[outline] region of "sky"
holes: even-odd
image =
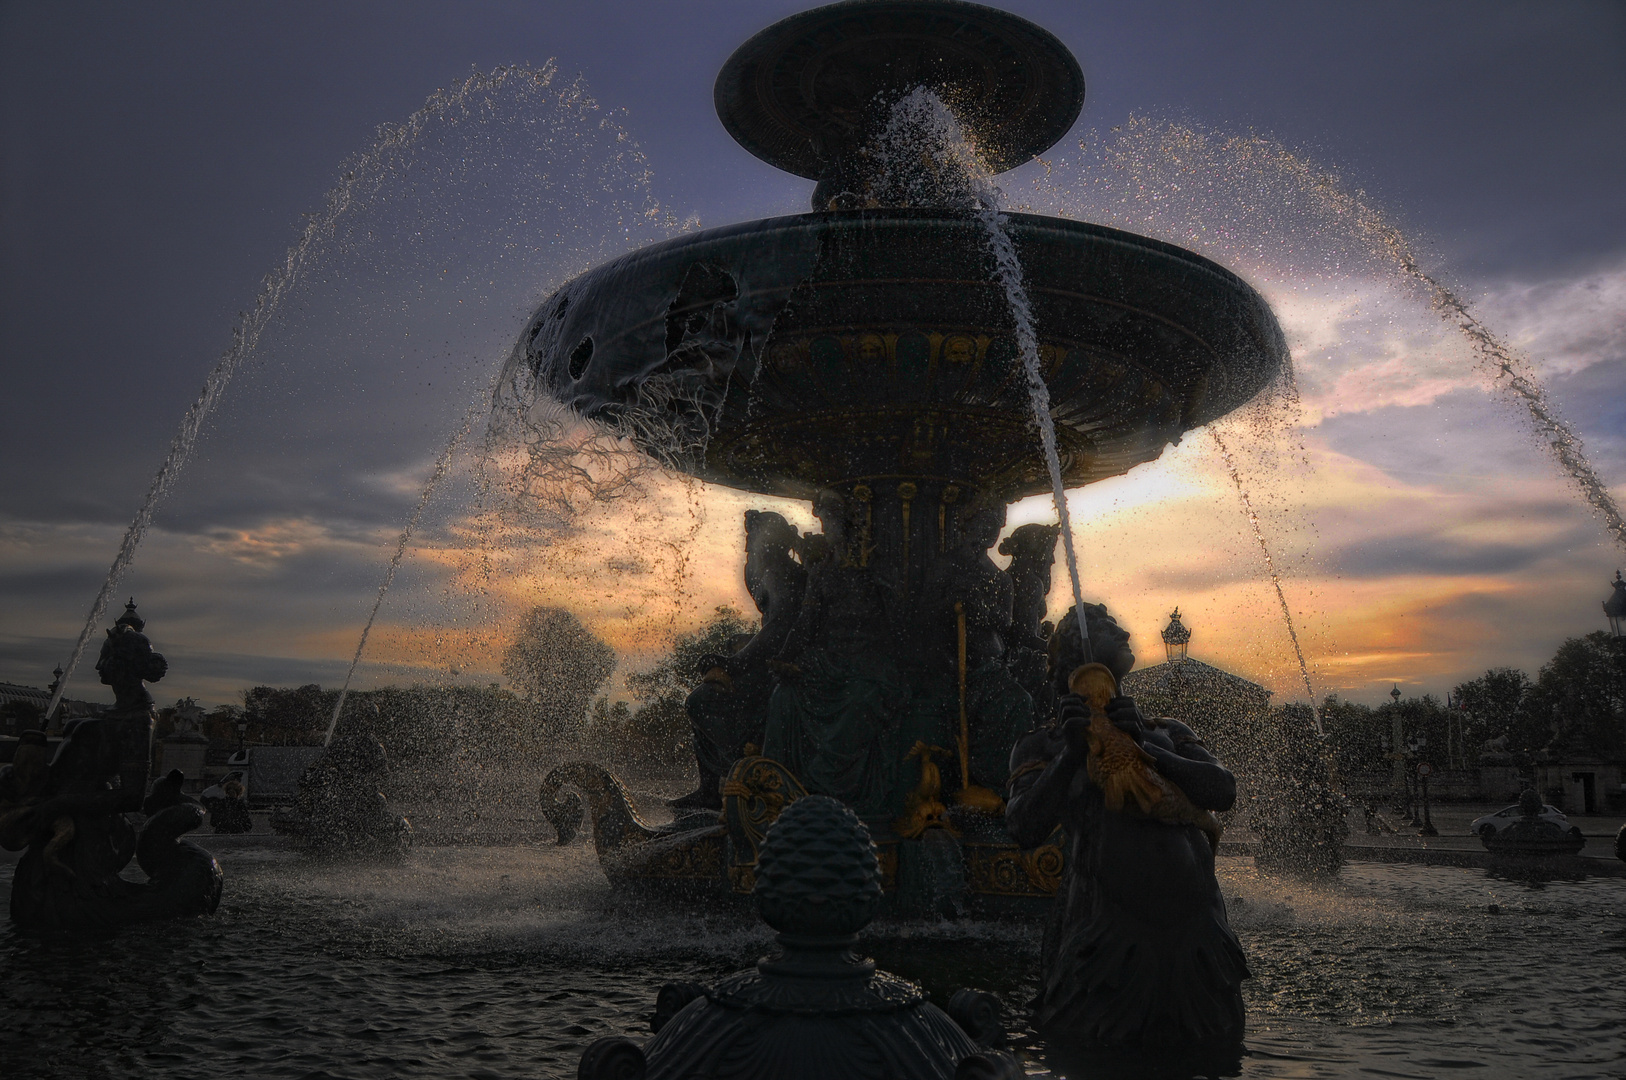
[[[740,511],[773,505],[810,527],[807,509],[651,474],[631,498],[573,509],[570,528],[481,488],[470,449],[481,442],[484,397],[528,313],[564,280],[620,252],[683,230],[805,210],[810,184],[757,161],[727,138],[711,107],[714,74],[738,43],[804,3],[95,3],[7,1],[0,4],[0,566],[0,680],[43,686],[68,655],[122,537],[191,403],[270,277],[294,267],[123,580],[173,667],[155,696],[229,703],[244,686],[341,683],[393,553],[449,438],[472,425],[424,510],[369,640],[357,685],[439,678],[500,682],[496,660],[520,611],[538,601],[571,606],[635,668],[722,602],[742,607]],[[1087,594],[1104,599],[1134,633],[1144,663],[1158,659],[1157,631],[1179,604],[1197,657],[1258,680],[1287,701],[1307,696],[1264,558],[1278,571],[1314,692],[1376,703],[1391,687],[1438,694],[1494,665],[1536,670],[1565,638],[1604,628],[1598,605],[1623,554],[1458,335],[1326,191],[1348,192],[1407,236],[1424,265],[1527,361],[1618,501],[1626,494],[1626,9],[1615,3],[1011,3],[1003,5],[1053,31],[1078,56],[1089,88],[1081,119],[1043,161],[1000,178],[1011,206],[1095,220],[1189,246],[1242,274],[1273,304],[1293,350],[1298,394],[1190,435],[1158,461],[1072,495]],[[1014,507],[1010,524],[1049,519],[1044,499]],[[69,694],[105,699],[86,662]],[[1246,506],[1218,448],[1229,448]]]

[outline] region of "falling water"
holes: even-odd
[[[1208,430],[1220,452],[1227,470],[1236,489],[1256,541],[1262,553],[1269,578],[1276,594],[1311,706],[1315,726],[1318,735],[1324,734],[1322,723],[1307,665],[1278,571],[1258,517],[1231,452],[1216,430],[1211,425]]]
[[[557,68],[551,61],[536,69],[520,65],[499,67],[486,74],[477,72],[451,88],[437,91],[402,124],[382,126],[373,145],[342,166],[340,183],[327,194],[323,211],[311,217],[298,241],[287,252],[283,261],[264,281],[253,308],[234,329],[232,343],[207,376],[203,388],[184,416],[167,454],[123,538],[49,704],[46,715],[54,713],[93,633],[99,624],[124,572],[132,561],[161,499],[169,492],[192,453],[203,423],[244,361],[253,355],[262,335],[323,239],[331,237],[339,220],[386,177],[392,160],[410,150],[432,122],[513,80],[539,88],[551,84]]]
[[[446,445],[422,491],[419,499],[403,529],[359,639],[323,740],[324,748],[330,744],[343,708],[354,673],[362,657],[371,629],[426,507],[439,484],[447,473],[457,450],[472,427],[476,416],[485,409],[485,397],[468,412]]]
[[[1009,219],[999,208],[1000,196],[951,110],[930,90],[919,87],[894,105],[890,122],[882,137],[883,156],[909,153],[909,143],[914,142],[914,156],[920,155],[919,139],[925,138],[928,152],[943,156],[941,173],[952,178],[946,194],[972,208],[984,230],[986,243],[1013,319],[1016,342],[1026,376],[1032,413],[1046,462],[1085,655],[1089,657],[1089,639],[1078,566],[1048,389],[1044,381],[1031,305],[1025,286],[1022,267],[1009,232]]]
[[[1427,293],[1432,307],[1464,336],[1497,386],[1524,410],[1538,438],[1546,444],[1559,465],[1600,517],[1616,543],[1626,549],[1626,520],[1585,455],[1580,437],[1557,413],[1528,361],[1513,351],[1472,312],[1461,297],[1422,268],[1418,256],[1404,234],[1381,211],[1367,203],[1360,192],[1346,192],[1334,174],[1321,170],[1274,142],[1256,136],[1232,140],[1229,148],[1246,159],[1263,161],[1298,181],[1332,212],[1352,222],[1356,230],[1392,258],[1404,275]]]
[[[1025,372],[1033,418],[1038,429],[1050,479],[1074,600],[1086,657],[1090,652],[1080,578],[1048,390],[1043,376],[1029,298],[1024,287],[1022,269],[1009,234],[1008,219],[991,201],[980,205],[978,216],[984,227],[989,248],[995,259],[996,271],[1013,316],[1016,340]]]
[[[1268,189],[1274,180],[1286,181],[1286,190],[1267,204],[1273,214],[1295,203],[1294,195],[1308,196],[1337,229],[1367,245],[1371,253],[1393,265],[1403,280],[1421,290],[1442,320],[1462,334],[1491,382],[1524,414],[1533,431],[1621,547],[1626,548],[1626,519],[1588,460],[1578,434],[1557,413],[1531,364],[1486,326],[1455,291],[1424,270],[1414,246],[1384,212],[1370,204],[1363,191],[1347,189],[1335,173],[1298,156],[1279,143],[1260,136],[1216,137],[1180,124],[1157,126],[1131,117],[1128,134],[1106,151],[1109,163],[1136,174],[1129,201],[1144,222],[1148,190],[1158,193],[1150,201],[1190,198],[1197,192],[1213,193],[1215,177],[1229,177],[1242,192]],[[1235,241],[1243,235],[1234,216],[1228,215],[1185,227],[1167,239],[1189,242],[1199,234]],[[1266,246],[1290,246],[1296,238],[1276,234],[1274,220],[1254,243],[1262,254]],[[1245,218],[1248,206],[1238,208]]]

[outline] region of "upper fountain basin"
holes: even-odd
[[[1049,490],[1013,334],[1014,321],[988,252],[984,225],[970,214],[943,210],[869,209],[773,218],[689,234],[627,254],[570,281],[540,306],[518,344],[519,355],[545,388],[583,415],[615,425],[656,456],[703,479],[761,493],[806,498],[818,490],[891,477],[952,483],[1005,500]],[[1245,403],[1271,381],[1289,355],[1280,328],[1264,300],[1241,278],[1197,254],[1146,237],[1076,221],[1012,213],[1008,225],[1031,301],[1066,483],[1081,486],[1156,458],[1171,441]]]

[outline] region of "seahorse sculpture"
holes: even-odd
[[[543,815],[556,830],[556,843],[562,846],[571,842],[579,831],[584,815],[583,796],[591,813],[595,848],[600,856],[649,841],[661,834],[641,819],[624,784],[606,769],[585,760],[563,764],[549,772],[540,785]],[[560,793],[567,785],[577,790]]]
[[[1104,664],[1090,663],[1075,669],[1069,679],[1069,689],[1084,698],[1090,708],[1088,776],[1102,790],[1106,809],[1121,812],[1131,798],[1141,813],[1167,824],[1194,824],[1206,834],[1216,851],[1222,826],[1214,812],[1197,807],[1178,786],[1155,769],[1152,756],[1106,717],[1105,704],[1118,693],[1116,679]]]

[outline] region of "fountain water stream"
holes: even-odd
[[[485,406],[485,395],[480,402],[466,414],[441,453],[400,536],[359,639],[324,736],[323,747],[331,744],[356,669],[360,662],[374,622],[430,499],[449,470],[457,451]]]
[[[1560,417],[1529,360],[1517,353],[1472,312],[1467,301],[1425,269],[1412,243],[1388,216],[1365,199],[1364,193],[1345,190],[1336,175],[1318,167],[1275,142],[1258,136],[1228,140],[1226,150],[1240,162],[1279,171],[1321,201],[1328,211],[1349,222],[1354,231],[1392,259],[1403,276],[1424,293],[1433,309],[1467,341],[1496,387],[1523,412],[1533,432],[1596,513],[1617,545],[1626,550],[1626,519],[1587,458],[1579,435]]]
[[[1032,416],[1045,460],[1084,651],[1088,656],[1089,638],[1080,575],[1048,387],[1045,381],[1032,307],[999,192],[959,119],[940,97],[928,88],[919,87],[895,103],[875,156],[893,167],[889,171],[896,177],[920,177],[919,160],[924,156],[935,163],[923,173],[931,180],[925,185],[916,180],[907,193],[908,201],[964,206],[976,214],[1012,319],[1016,345],[1024,373]]]
[[[558,69],[551,61],[536,69],[523,65],[500,66],[487,73],[476,72],[451,88],[436,91],[422,107],[400,124],[382,126],[373,144],[341,166],[340,183],[327,194],[322,212],[311,216],[297,242],[289,249],[280,265],[266,278],[253,307],[234,330],[232,343],[208,374],[204,386],[183,417],[169,449],[124,536],[45,713],[52,716],[125,571],[132,562],[160,502],[173,487],[196,446],[203,424],[244,362],[254,355],[262,336],[316,254],[334,235],[338,223],[375,191],[390,171],[402,163],[435,120],[453,117],[471,103],[513,81],[541,89],[552,83]]]
[[[1231,451],[1216,429],[1210,426],[1209,433],[1220,453],[1249,523],[1253,537],[1261,551],[1265,567],[1280,607],[1309,700],[1317,735],[1325,735],[1307,664],[1277,568],[1258,516]]]

